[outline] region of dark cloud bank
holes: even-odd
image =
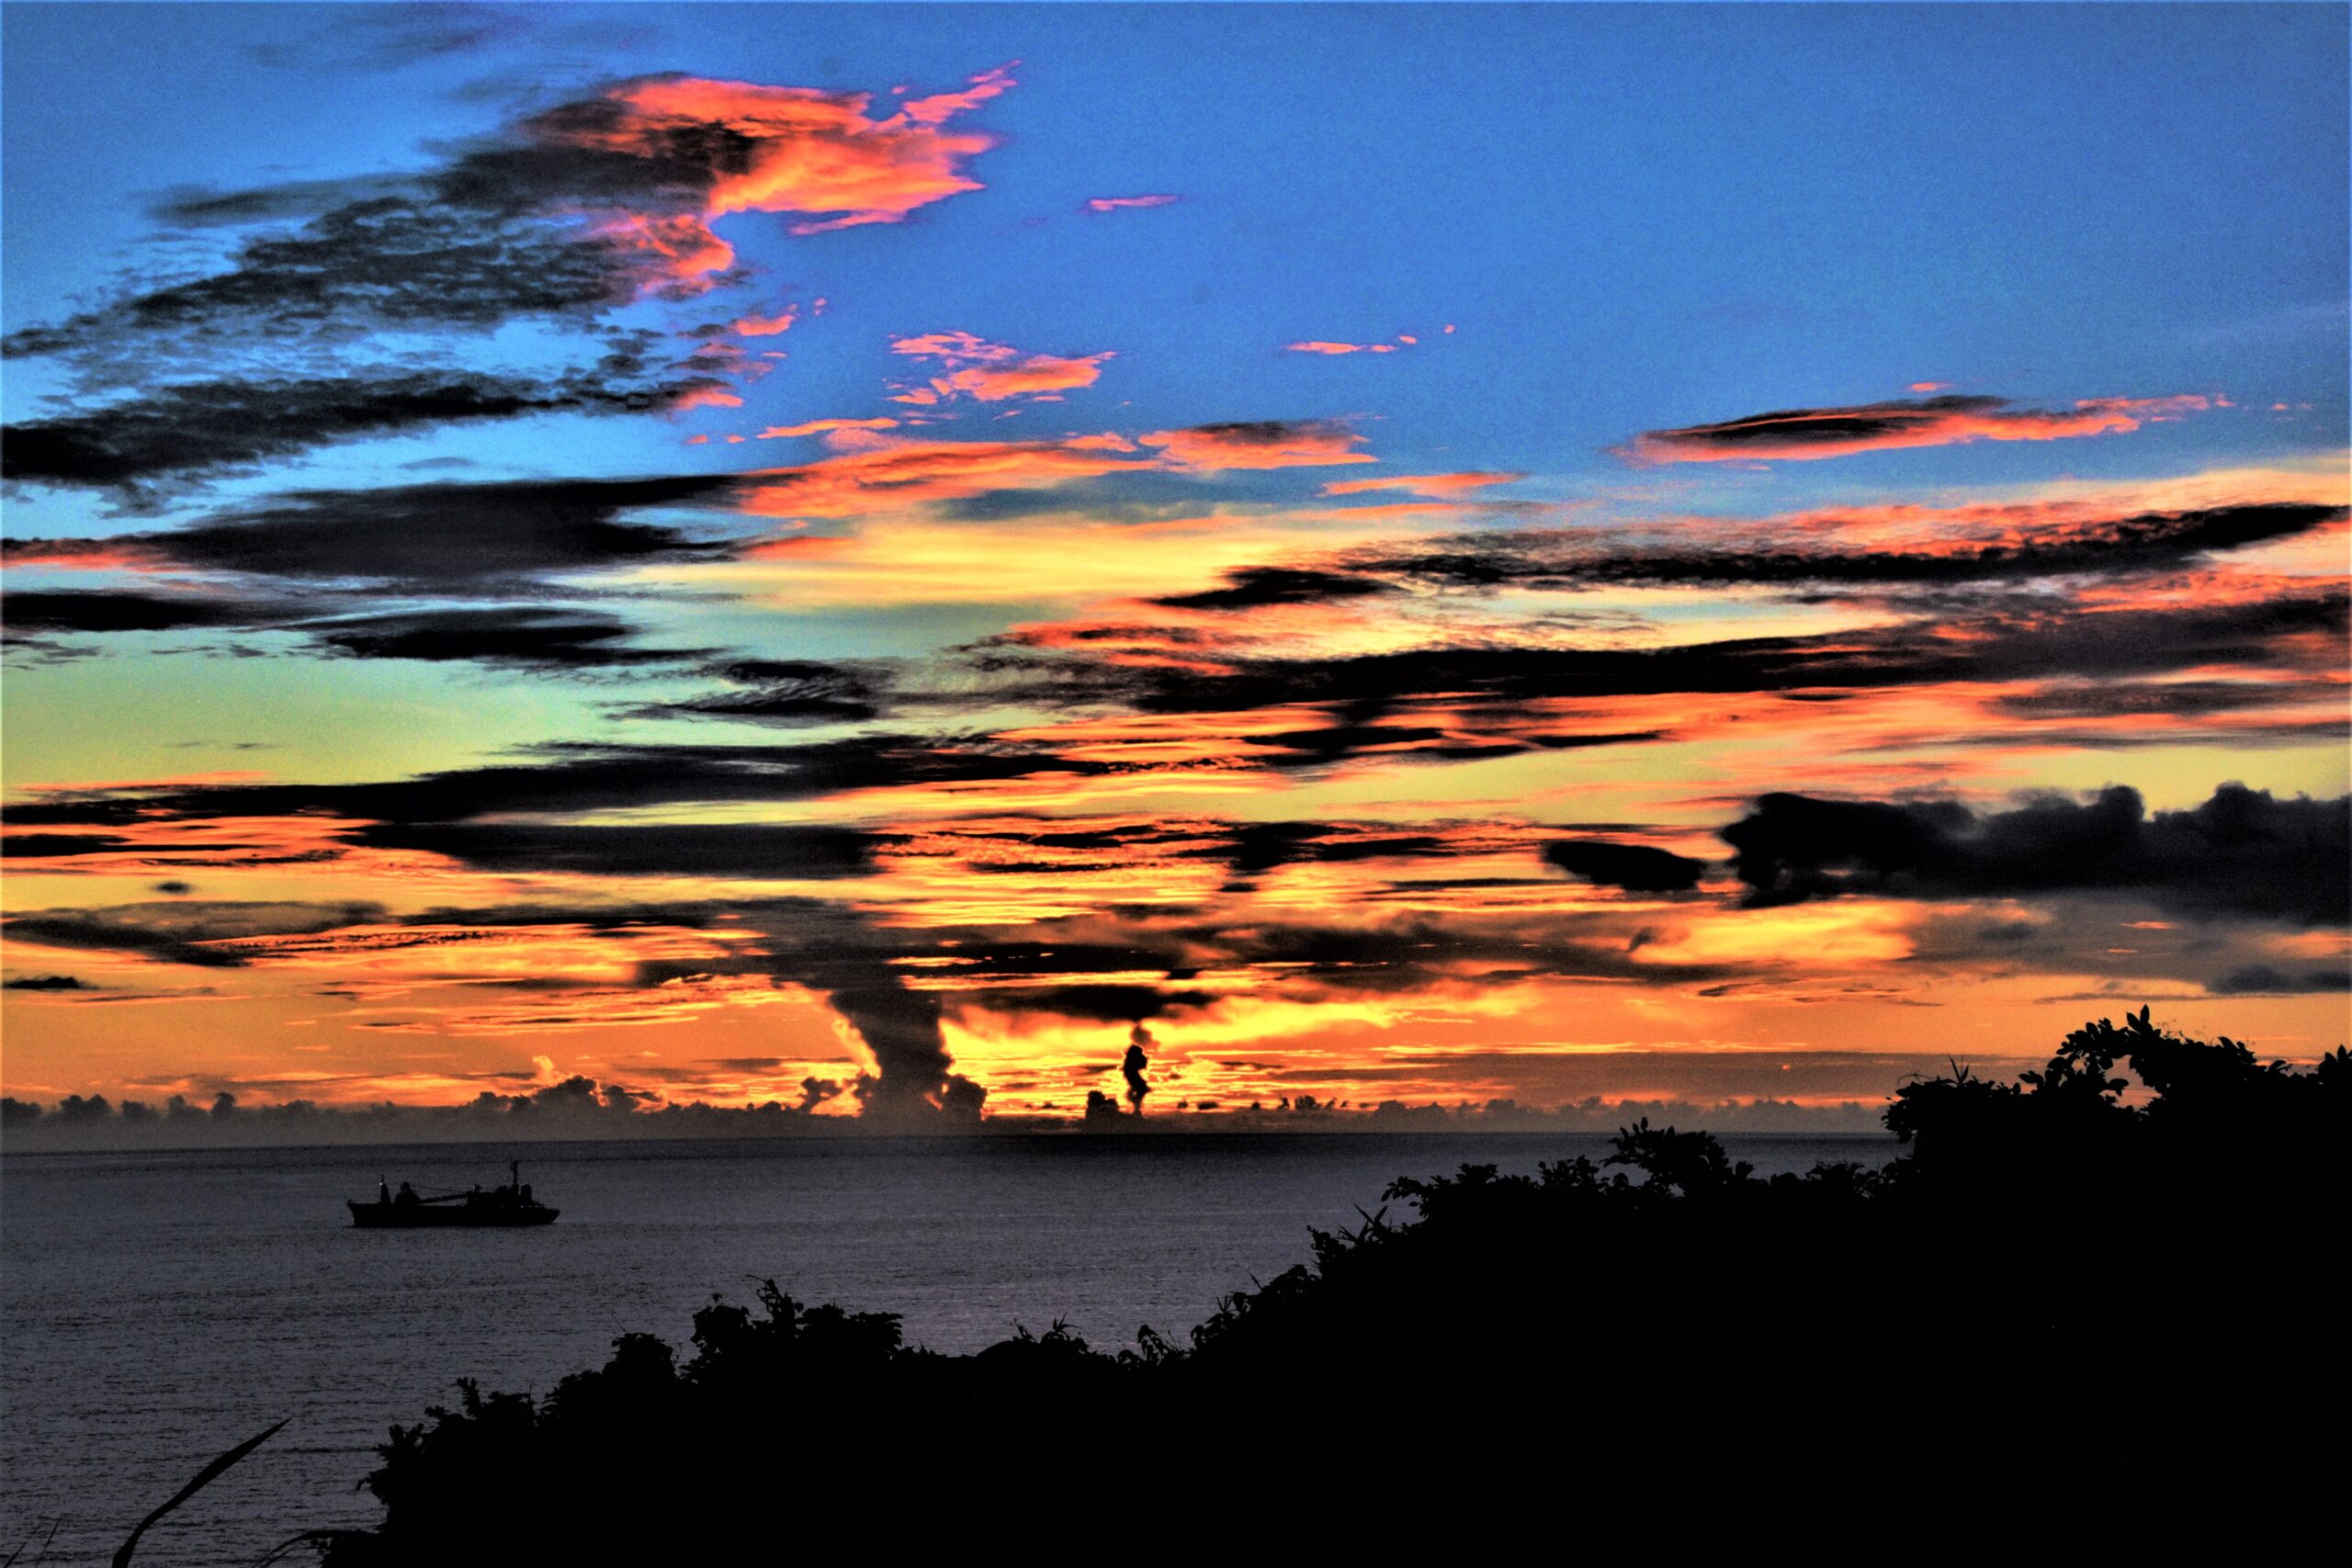
[[[466,596],[508,592],[554,575],[718,557],[726,547],[670,525],[619,519],[625,510],[712,504],[722,501],[737,481],[719,475],[625,479],[526,480],[473,484],[441,482],[358,490],[304,490],[186,527],[116,536],[100,541],[25,540],[8,552],[21,559],[86,551],[141,556],[155,565],[245,575],[300,584],[339,583]]]
[[[998,696],[1069,704],[1114,703],[1152,714],[1219,713],[1296,705],[1322,705],[1340,719],[1329,732],[1251,738],[1260,743],[1295,746],[1304,761],[1336,761],[1370,743],[1394,750],[1416,737],[1371,722],[1428,700],[1510,716],[1540,700],[1805,691],[1858,692],[1946,682],[2065,679],[2114,681],[2211,664],[2290,669],[2307,656],[2297,637],[2347,635],[2352,597],[2339,585],[2317,584],[2266,601],[2196,606],[2054,614],[2047,606],[1981,605],[1948,623],[1968,635],[1930,638],[1910,625],[1815,636],[1743,638],[1655,649],[1534,648],[1470,644],[1355,656],[1281,658],[1219,649],[1213,669],[1116,662],[1088,652],[1039,647],[1034,633],[1009,634],[971,649],[971,661],[996,682]],[[1541,735],[1482,738],[1479,750],[1660,739],[1648,731],[1546,741]]]
[[[0,558],[16,566],[86,563],[226,574],[240,583],[234,591],[148,589],[10,591],[0,604],[11,641],[162,630],[280,631],[304,634],[314,648],[344,657],[481,662],[547,670],[591,670],[712,659],[715,649],[633,646],[634,626],[608,610],[548,604],[565,590],[558,580],[657,564],[724,558],[730,543],[670,524],[622,519],[621,513],[644,508],[695,508],[722,503],[737,481],[724,477],[678,476],[639,479],[413,484],[363,490],[305,490],[190,525],[91,539],[23,538],[0,545]],[[352,613],[362,599],[371,606],[391,597],[441,602],[409,609]],[[724,669],[757,679],[762,666],[740,663]],[[481,608],[447,601],[526,600]]]
[[[554,413],[629,413],[664,411],[695,390],[723,385],[710,378],[628,381],[580,372],[546,383],[519,377],[418,371],[369,377],[220,380],[165,386],[124,401],[7,425],[0,449],[0,479],[63,487],[112,489],[135,499],[146,497],[155,481],[172,476],[212,476],[299,455],[317,446],[458,424]]]
[[[2033,801],[2009,811],[1979,814],[1955,803],[1851,803],[1782,793],[1762,796],[1751,814],[1722,830],[1751,906],[1778,906],[1849,893],[1923,898],[2120,893],[2190,919],[2248,918],[2304,926],[2352,924],[2352,798],[2284,800],[2230,783],[2192,810],[2147,812],[2137,790],[2111,785],[2087,805],[2060,798]]]

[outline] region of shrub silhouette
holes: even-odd
[[[1844,1162],[1761,1179],[1707,1135],[1637,1122],[1616,1134],[1610,1156],[1395,1181],[1357,1227],[1309,1232],[1310,1260],[1225,1298],[1182,1346],[1145,1326],[1131,1348],[1102,1353],[1062,1322],[959,1358],[906,1346],[896,1315],[801,1304],[765,1280],[746,1307],[718,1299],[695,1314],[687,1360],[650,1335],[623,1335],[604,1368],[572,1374],[540,1400],[460,1384],[460,1404],[392,1433],[367,1485],[385,1505],[382,1526],[328,1542],[333,1568],[475,1561],[594,1562],[769,1561],[800,1534],[811,1467],[852,1467],[876,1538],[914,1548],[967,1543],[977,1507],[1049,1497],[1057,1535],[1075,1544],[1133,1529],[1139,1504],[1131,1456],[1211,1459],[1242,1443],[1280,1443],[1279,1485],[1224,1488],[1219,1520],[1232,1528],[1295,1531],[1295,1498],[1403,1463],[1420,1485],[1478,1485],[1506,1461],[1489,1445],[1440,1442],[1529,1412],[1574,1413],[1598,1436],[1579,1450],[1582,1478],[1646,1497],[1718,1438],[1697,1416],[1769,1398],[1778,1422],[1847,1421],[1858,1404],[1900,1417],[1908,1455],[1979,1456],[1990,1445],[2064,1437],[2111,1466],[2203,1418],[2249,1427],[2294,1392],[2244,1325],[2296,1337],[2300,1358],[2336,1358],[2340,1298],[2329,1268],[2340,1248],[2352,1056],[2340,1048],[2308,1073],[2261,1062],[2240,1042],[2197,1043],[2154,1029],[2146,1012],[2075,1031],[2043,1068],[2001,1084],[1963,1068],[1902,1085],[1885,1117],[1905,1152],[1883,1171]]]

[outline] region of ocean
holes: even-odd
[[[373,1198],[379,1176],[429,1191],[502,1182],[510,1151],[494,1145],[0,1156],[0,1562],[103,1564],[136,1522],[220,1452],[283,1418],[288,1427],[141,1540],[139,1564],[249,1564],[300,1530],[376,1523],[376,1500],[356,1490],[390,1424],[413,1424],[466,1376],[492,1390],[546,1390],[566,1372],[602,1362],[616,1335],[650,1331],[684,1349],[693,1312],[717,1293],[745,1303],[763,1277],[802,1300],[902,1314],[908,1341],[960,1353],[1065,1319],[1100,1348],[1123,1347],[1144,1323],[1179,1340],[1228,1292],[1308,1258],[1308,1228],[1354,1224],[1396,1175],[1439,1175],[1469,1161],[1529,1171],[1540,1161],[1607,1151],[1591,1134],[1049,1135],[932,1139],[546,1144],[515,1148],[537,1196],[563,1211],[555,1225],[526,1230],[356,1231],[342,1201]],[[1896,1147],[1879,1136],[1746,1136],[1722,1140],[1765,1174],[1846,1157],[1883,1163]]]

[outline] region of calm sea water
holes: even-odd
[[[601,1362],[616,1335],[645,1330],[684,1346],[693,1311],[716,1292],[748,1301],[754,1277],[772,1277],[800,1300],[902,1313],[909,1340],[959,1353],[1065,1317],[1100,1348],[1127,1344],[1141,1323],[1177,1337],[1212,1312],[1218,1296],[1307,1258],[1307,1227],[1353,1224],[1396,1175],[1438,1175],[1469,1160],[1529,1171],[1541,1160],[1606,1150],[1583,1135],[1442,1135],[1059,1136],[740,1144],[557,1144],[519,1150],[538,1196],[563,1210],[556,1225],[524,1231],[361,1232],[349,1227],[343,1199],[373,1197],[379,1173],[429,1190],[503,1180],[505,1150],[475,1146],[19,1156],[0,1159],[0,1561],[28,1540],[21,1562],[105,1562],[133,1524],[221,1450],[286,1416],[290,1426],[144,1538],[141,1563],[248,1564],[299,1529],[375,1523],[374,1498],[355,1491],[390,1423],[413,1423],[463,1375],[493,1389],[546,1389],[566,1372]],[[1820,1159],[1893,1157],[1888,1139],[1754,1136],[1724,1140],[1761,1171],[1804,1170]]]

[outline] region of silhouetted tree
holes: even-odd
[[[1357,1226],[1309,1231],[1309,1260],[1224,1298],[1182,1346],[1144,1327],[1130,1350],[1099,1352],[1066,1322],[956,1358],[906,1346],[897,1316],[801,1305],[766,1280],[750,1308],[717,1299],[695,1315],[689,1359],[650,1335],[621,1336],[605,1367],[568,1376],[542,1399],[459,1385],[460,1404],[392,1433],[367,1485],[385,1505],[382,1526],[323,1541],[332,1568],[481,1562],[768,1561],[798,1519],[768,1498],[819,1456],[841,1456],[865,1481],[856,1506],[899,1547],[962,1548],[973,1510],[1053,1487],[1055,1525],[1081,1542],[1134,1526],[1134,1495],[1102,1477],[1137,1451],[1189,1461],[1225,1452],[1238,1434],[1280,1440],[1280,1483],[1219,1504],[1229,1529],[1292,1529],[1292,1499],[1399,1466],[1432,1496],[1494,1483],[1504,1457],[1469,1435],[1579,1421],[1578,1475],[1620,1506],[1646,1496],[1745,1400],[1768,1401],[1770,1429],[1810,1432],[1871,1407],[1898,1416],[1906,1455],[1973,1460],[2039,1438],[2065,1460],[2138,1474],[2188,1418],[2219,1424],[2198,1440],[2263,1430],[2310,1376],[2335,1377],[2352,1056],[2340,1049],[2306,1073],[2260,1062],[2239,1042],[2197,1043],[2155,1029],[2146,1012],[2075,1031],[2046,1066],[2007,1085],[1962,1067],[1902,1085],[1886,1114],[1905,1152],[1883,1172],[1846,1161],[1762,1179],[1708,1135],[1634,1122],[1605,1156],[1541,1163],[1532,1176],[1466,1164],[1451,1176],[1398,1179]],[[1767,1469],[1804,1447],[1759,1453]]]

